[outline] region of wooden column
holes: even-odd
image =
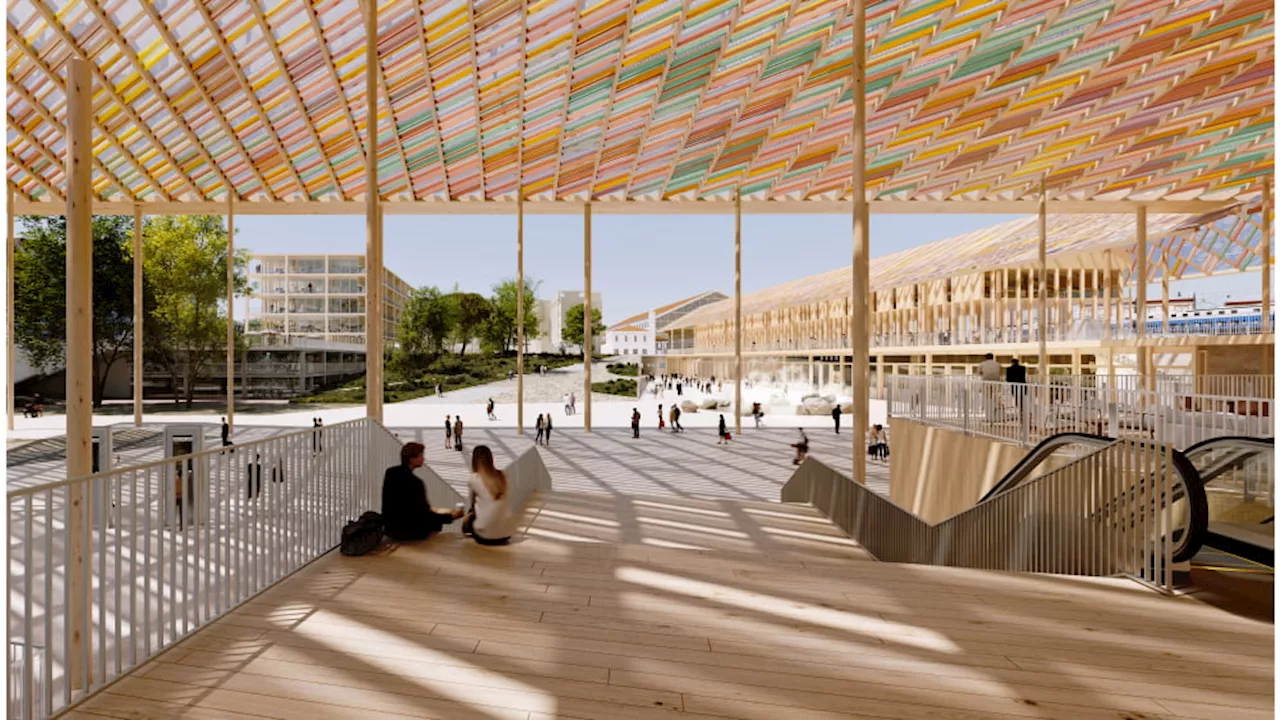
[[[1040,189],[1038,228],[1038,284],[1036,297],[1038,330],[1038,371],[1042,383],[1048,381],[1047,328],[1047,289],[1046,285],[1047,275],[1047,209],[1044,183],[1042,179]]]
[[[865,136],[866,114],[865,89],[865,0],[853,0],[853,28],[852,107],[853,111],[851,180],[853,255],[851,289],[852,400],[853,404],[852,480],[865,483],[866,455],[863,448],[868,429],[869,397],[869,335],[867,326],[869,285],[869,210],[865,190]]]
[[[740,194],[735,193],[735,288],[734,293],[735,329],[734,345],[735,351],[735,397],[734,402],[735,434],[741,435],[742,401],[742,316],[741,293],[741,201]]]
[[[1167,335],[1169,331],[1169,319],[1170,309],[1169,305],[1170,299],[1169,295],[1170,287],[1168,254],[1168,250],[1166,246],[1162,252],[1161,282],[1163,322],[1162,323],[1162,332]]]
[[[1148,271],[1147,222],[1147,215],[1145,206],[1139,206],[1136,215],[1136,239],[1135,243],[1136,265],[1136,282],[1135,286],[1136,300],[1134,312],[1138,344],[1137,357],[1139,374],[1142,379],[1142,387],[1147,388],[1152,381],[1149,364],[1149,349],[1142,344],[1146,336],[1147,294]]]
[[[1111,252],[1109,249],[1104,251],[1104,261],[1105,269],[1103,275],[1103,298],[1104,314],[1105,318],[1104,322],[1103,337],[1108,340],[1112,337],[1113,312],[1112,293],[1112,285]]]
[[[227,210],[227,271],[226,275],[227,311],[226,370],[227,389],[226,408],[226,418],[229,429],[235,430],[234,409],[235,389],[234,382],[235,352],[234,303],[235,258],[234,229],[234,191],[228,187]]]
[[[8,184],[6,209],[7,217],[6,274],[6,289],[7,364],[8,392],[7,409],[7,430],[14,431],[15,403],[15,354],[16,350],[15,339],[15,260],[16,240],[14,206],[14,192],[12,184]]]
[[[1261,234],[1262,284],[1261,292],[1262,314],[1262,322],[1261,329],[1263,333],[1272,333],[1271,310],[1272,254],[1271,241],[1272,237],[1271,224],[1271,189],[1270,176],[1264,176],[1262,180],[1262,195],[1260,216]]]
[[[591,301],[591,204],[589,200],[584,206],[584,346],[584,432],[591,433],[592,396],[591,381],[592,343]]]
[[[67,60],[66,235],[66,369],[65,373],[66,415],[66,478],[73,479],[89,476],[92,471],[93,304],[92,299],[93,242],[92,229],[92,105],[93,87],[88,63],[76,56]],[[89,604],[91,591],[86,560],[86,530],[92,523],[92,510],[84,483],[68,486],[67,538],[69,542],[67,567],[68,599],[69,654],[66,660],[69,680],[73,690],[87,689],[92,683],[93,662],[85,663],[85,643],[91,642]]]
[[[377,3],[371,2],[365,5],[366,53],[365,93],[367,105],[367,144],[365,155],[367,247],[366,253],[366,415],[381,423],[383,417],[383,301],[384,291],[382,225],[377,165],[378,153],[378,106]]]
[[[517,331],[516,364],[517,404],[517,435],[523,435],[524,399],[524,361],[525,339],[524,276],[523,193],[518,188],[517,197],[517,310],[516,327]]]
[[[141,426],[143,417],[143,385],[144,379],[143,356],[144,313],[143,284],[143,220],[141,207],[135,204],[134,211],[133,263],[133,345],[132,349],[133,365],[133,409],[135,426]]]

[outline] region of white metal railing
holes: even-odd
[[[1052,435],[1065,432],[1080,432],[1116,438],[1139,438],[1153,440],[1182,449],[1209,438],[1227,436],[1273,437],[1273,399],[1223,396],[1112,387],[1093,387],[1065,384],[1025,384],[982,381],[976,378],[957,376],[893,376],[886,379],[889,417],[907,419],[1030,446]]]
[[[8,566],[9,691],[7,717],[27,719],[51,716],[104,686],[336,546],[344,523],[368,509],[378,509],[381,469],[398,463],[400,442],[375,421],[362,419],[237,445],[8,492],[9,545]],[[456,501],[458,495],[437,477],[426,477],[433,501]]]
[[[1160,373],[1146,379],[1131,372],[1112,377],[1106,374],[1094,374],[1074,375],[1052,374],[1049,378],[1051,384],[1095,388],[1110,388],[1126,390],[1144,390],[1144,382],[1153,383],[1156,393],[1170,393],[1182,395],[1192,394],[1230,397],[1274,399],[1274,375],[1248,374],[1203,375]]]
[[[1172,593],[1172,559],[1179,499],[1175,491],[1173,459],[1168,447],[1148,442],[1122,441],[998,495],[937,524],[931,524],[810,456],[782,489],[781,501],[812,504],[878,560],[995,570],[1101,576],[1127,575]]]

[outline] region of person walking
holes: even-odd
[[[673,420],[672,422],[674,430],[682,433],[684,429],[679,421],[682,414],[682,411],[678,405],[673,405]]]
[[[545,418],[545,433],[543,442],[544,446],[549,446],[551,436],[553,427],[552,414],[548,412]]]
[[[221,443],[223,447],[231,445],[230,436],[230,427],[225,417],[221,417]]]
[[[719,416],[718,431],[719,441],[718,439],[718,444],[723,445],[727,444],[730,440],[730,436],[728,432],[724,415],[722,412]]]
[[[318,452],[323,452],[323,429],[324,425],[322,417],[316,417],[316,436],[318,448]]]
[[[463,421],[460,415],[455,421],[453,426],[454,436],[454,450],[461,452],[463,449]]]
[[[840,405],[837,403],[832,411],[832,416],[834,423],[835,434],[839,434],[840,428],[840,420],[842,411]]]
[[[440,382],[435,382],[435,393],[438,398],[443,398],[442,386]]]
[[[760,429],[762,414],[761,405],[758,401],[752,404],[752,414],[756,429]]]
[[[535,444],[542,444],[545,433],[545,426],[543,414],[540,413],[537,418],[535,428],[536,426],[536,431]]]
[[[444,423],[445,437],[445,443],[444,447],[447,449],[452,449],[453,424],[451,419],[451,415],[447,415]]]
[[[631,425],[633,433],[633,439],[638,439],[640,436],[640,428],[641,416],[637,409],[633,407],[633,413],[631,417]]]
[[[569,398],[569,405],[571,414],[576,415],[576,394],[570,391]]]
[[[675,387],[677,396],[682,396],[683,392],[683,387],[681,382],[677,381]]]
[[[567,392],[563,394],[563,398],[564,412],[566,416],[571,414],[569,395]]]
[[[799,440],[791,446],[796,449],[796,455],[793,461],[793,465],[800,465],[805,459],[809,450],[809,440],[803,428],[798,428]]]
[[[487,404],[487,416],[490,421],[494,421],[497,419],[494,411],[495,405],[493,399],[489,397]]]
[[[665,429],[666,425],[665,418],[663,411],[663,405],[660,404],[658,407],[658,428],[660,431]]]

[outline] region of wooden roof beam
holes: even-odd
[[[327,70],[337,101],[341,107],[343,116],[349,128],[363,167],[365,160],[366,153],[350,107],[350,103],[346,97],[317,14],[311,0],[305,0],[302,4],[306,11],[310,26],[315,35],[322,58],[324,66]],[[367,119],[367,125],[372,126],[374,123],[373,119]],[[368,103],[371,108],[376,104],[376,100]],[[377,142],[376,136],[371,142]]]
[[[574,17],[573,30],[570,36],[570,44],[569,57],[566,63],[565,92],[561,110],[559,114],[560,118],[556,127],[558,131],[557,140],[558,148],[554,173],[552,177],[551,192],[552,199],[557,201],[560,197],[559,188],[564,151],[565,129],[572,90],[575,64],[577,55],[578,43],[578,38],[582,23],[582,16],[586,9],[588,4],[586,0],[576,0],[575,4],[576,10]]]
[[[173,197],[130,150],[108,129],[100,121],[95,110],[93,120],[94,128],[132,165],[141,178],[151,185],[158,195],[166,201],[173,202]],[[13,25],[8,24],[8,35],[13,44],[21,50],[65,97],[66,93],[65,82],[26,42]],[[9,88],[18,92],[34,106],[42,107],[11,72],[6,75],[10,80]],[[54,122],[55,126],[61,127],[65,137],[64,123]],[[129,193],[134,199],[138,199],[135,193]]]
[[[293,158],[279,137],[269,116],[253,88],[240,63],[236,62],[227,62],[243,94],[248,100],[273,145],[280,154],[284,165],[302,197],[307,197],[306,186],[293,162]],[[205,2],[196,2],[195,7],[202,17],[205,26],[225,58],[232,59],[237,56],[227,42]],[[274,38],[268,35],[263,39],[263,43],[274,44]],[[272,200],[280,198],[274,192]]]
[[[47,204],[59,206],[59,214],[64,213],[66,209],[65,204],[65,196],[45,179],[41,174],[35,172],[12,151],[7,149],[7,161],[20,169],[28,175],[33,181],[52,195],[56,202]]]
[[[104,90],[134,124],[137,131],[149,140],[191,192],[201,199],[206,199],[204,194],[165,144],[158,140],[145,121],[139,116],[130,103],[122,98],[111,81],[105,75],[95,61],[89,61],[89,66],[100,90]],[[50,9],[43,2],[34,2],[34,6],[50,27],[61,37],[63,42],[80,57],[90,58],[72,35],[66,29]],[[196,151],[205,156],[214,171],[225,181],[220,169],[212,160],[204,146],[194,135],[169,103],[167,110],[173,115],[179,126],[188,137],[188,141],[194,143]],[[168,102],[168,97],[158,92],[157,100]]]
[[[475,117],[475,127],[478,159],[480,166],[479,178],[482,200],[489,200],[487,192],[486,167],[484,153],[484,135],[480,108],[481,102],[481,80],[476,37],[476,28],[475,3],[466,1],[467,13],[467,31],[470,48],[471,68],[471,78],[474,85],[474,101],[473,106]]]
[[[597,176],[604,149],[616,96],[617,87],[623,71],[623,62],[626,57],[626,51],[630,36],[630,32],[636,5],[636,0],[629,0],[624,29],[610,90],[606,103],[606,111],[597,152],[592,164],[592,170],[588,177],[588,199],[594,198]]]
[[[281,52],[273,30],[261,7],[261,0],[247,0],[247,4],[254,13],[255,19],[264,31],[266,44],[272,55],[278,71],[286,80],[285,85],[303,120],[302,124],[310,137],[320,160],[320,164],[326,172],[337,196],[343,200],[347,199],[323,142],[316,131],[303,100],[292,77],[287,70],[288,66]],[[304,191],[304,197],[311,199],[310,191]]]
[[[267,181],[258,168],[253,158],[239,139],[237,132],[230,124],[217,102],[211,97],[201,81],[198,74],[187,58],[180,42],[169,30],[167,24],[150,2],[139,2],[141,6],[170,49],[170,53],[186,71],[196,91],[208,107],[228,139],[243,157],[248,168],[268,197],[273,200],[278,199]],[[181,115],[166,94],[161,94],[158,84],[129,44],[119,33],[100,6],[98,0],[83,0],[98,18],[101,25],[126,52],[141,76],[153,86],[154,91],[169,102],[171,111],[177,118]],[[217,164],[207,150],[203,149],[202,153],[216,168],[230,195],[238,199],[240,195],[229,178]],[[181,124],[194,136],[184,119]]]
[[[651,104],[640,134],[636,152],[626,177],[623,194],[624,198],[630,198],[635,176],[655,116],[659,107],[662,89],[666,84],[680,36],[683,30],[691,0],[682,0],[681,8],[674,22],[675,26],[671,35],[671,43],[666,53],[662,72],[658,83],[655,87],[654,98]]]
[[[437,157],[443,177],[446,197],[452,200],[453,196],[449,182],[449,175],[446,167],[437,106],[435,99],[435,91],[425,26],[426,10],[425,4],[427,0],[414,0],[414,5],[417,28],[416,33],[418,42],[417,44],[422,56],[423,68],[427,84],[427,95],[430,112]]]

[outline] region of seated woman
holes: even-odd
[[[506,475],[495,467],[491,450],[486,445],[477,445],[472,454],[472,476],[469,482],[471,492],[470,503],[471,510],[463,523],[463,533],[474,537],[477,543],[484,545],[502,545],[508,543],[514,531],[515,520],[511,511],[509,490]]]
[[[432,508],[429,504],[424,483],[414,475],[414,470],[424,465],[424,445],[411,441],[401,448],[401,465],[386,469],[382,490],[382,511],[385,535],[397,541],[412,541],[425,539],[462,515],[461,510],[441,511]]]

